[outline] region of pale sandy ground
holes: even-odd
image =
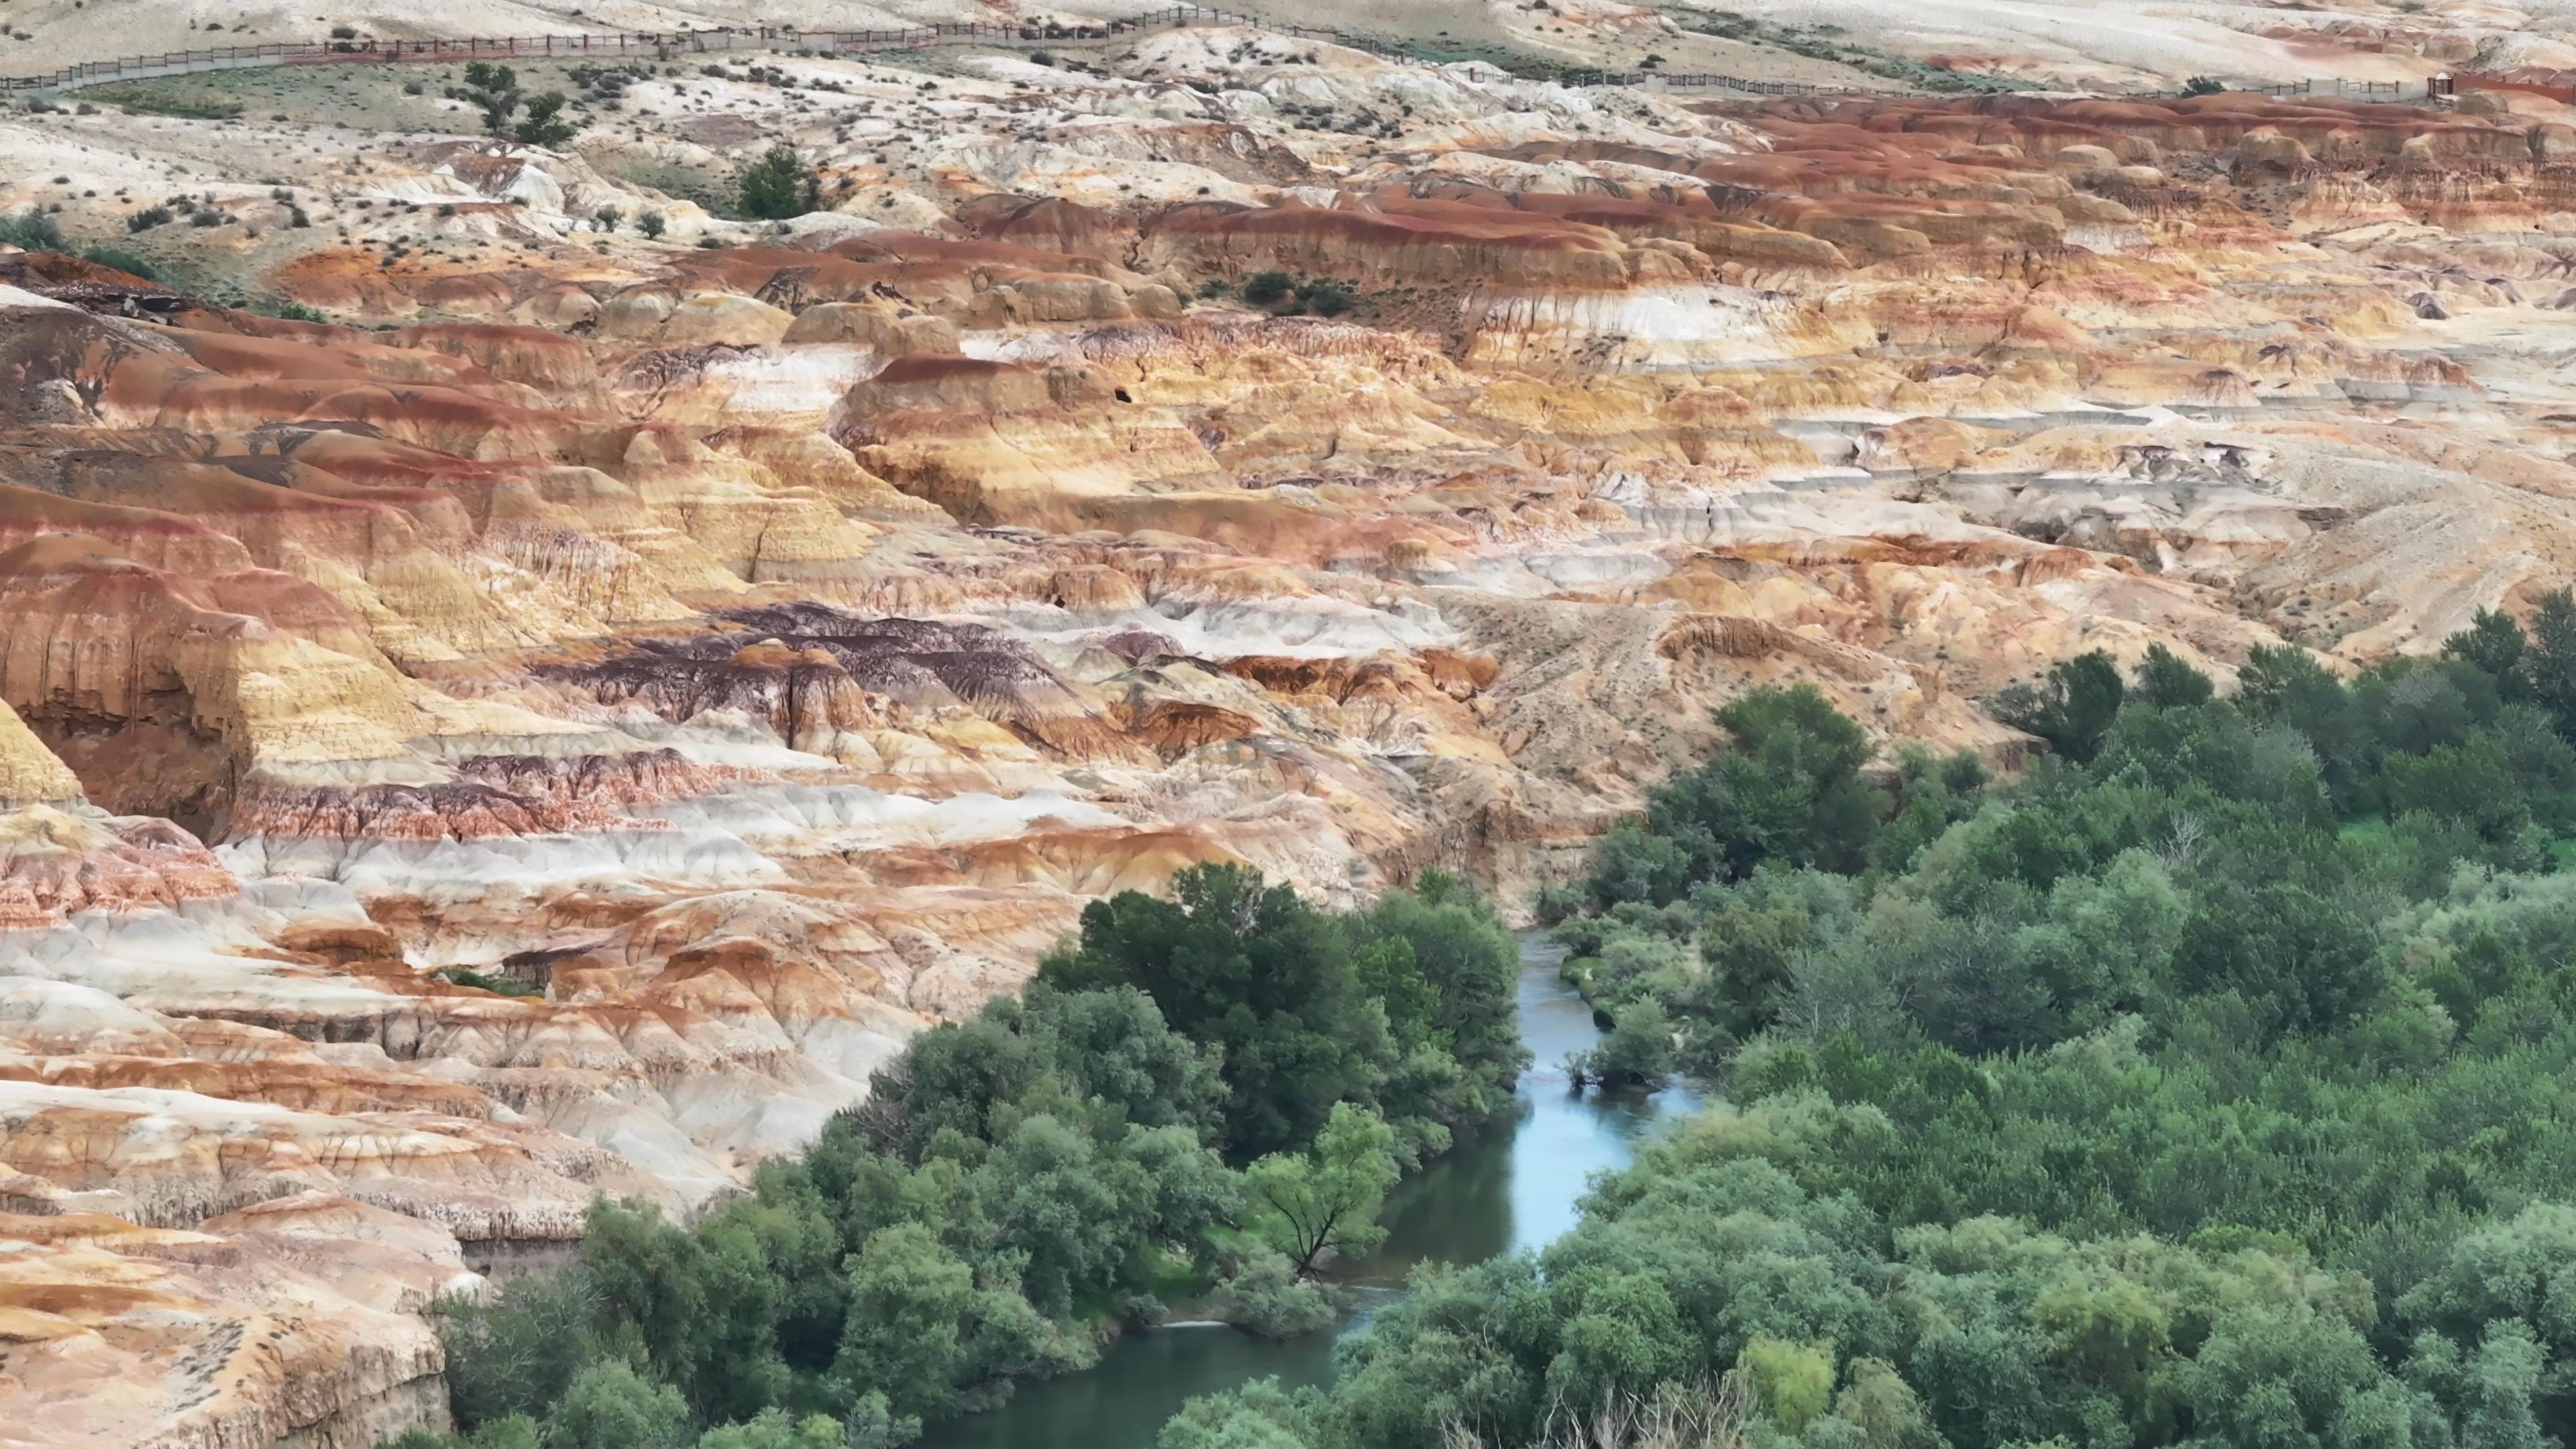
[[[1609,0],[1558,0],[1544,8],[1524,0],[1241,0],[1238,7],[1274,20],[1338,28],[1464,56],[1513,53],[1588,64],[1631,65],[1653,53],[1672,66],[1814,81],[1857,79],[1828,62],[1686,34],[1666,13],[1730,11],[1786,26],[1839,25],[1849,38],[1898,55],[1984,57],[2006,70],[2059,84],[2122,87],[2159,84],[2197,73],[2279,81],[2333,73],[2356,79],[2417,78],[2449,63],[2406,41],[2432,31],[2462,36],[2484,66],[2576,65],[2576,0],[2524,0],[2515,6],[2431,2],[2412,9],[2366,0],[2307,7],[2144,0],[1676,0],[1638,6]],[[1133,16],[1161,8],[1150,0],[1080,0],[1058,7],[958,0],[781,0],[755,5],[708,0],[457,0],[431,7],[391,0],[306,0],[289,4],[204,0],[6,0],[0,28],[29,38],[0,40],[0,73],[31,74],[74,61],[215,45],[323,38],[335,24],[391,39],[764,24],[846,29],[1013,18],[1079,20]],[[2397,31],[2398,44],[2376,50],[2351,43],[2353,29]],[[2314,32],[2311,38],[2265,36],[2282,28]]]

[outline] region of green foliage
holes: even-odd
[[[543,991],[527,984],[455,966],[437,973],[454,984],[513,997],[543,997]],[[320,322],[328,319],[306,307],[311,316],[295,316],[292,320]],[[269,311],[264,308],[250,308],[265,315],[284,316],[284,311]],[[296,304],[277,304],[282,308]]]
[[[1742,1376],[1761,1411],[1779,1428],[1796,1434],[1830,1406],[1836,1373],[1835,1358],[1831,1344],[1798,1344],[1758,1334],[1746,1343],[1737,1358],[1735,1371]]]
[[[463,87],[449,89],[447,93],[451,98],[462,100],[482,113],[486,131],[496,136],[509,135],[512,114],[519,109],[522,100],[516,75],[511,67],[483,61],[472,61],[463,68]]]
[[[1318,1330],[1332,1322],[1336,1305],[1322,1287],[1304,1277],[1286,1255],[1273,1250],[1246,1253],[1239,1268],[1220,1285],[1218,1300],[1227,1322],[1270,1338],[1286,1338]]]
[[[30,207],[12,216],[0,217],[0,243],[32,251],[62,251],[66,246],[59,228],[50,215],[35,207]]]
[[[239,118],[245,109],[241,102],[173,93],[169,82],[158,84],[148,81],[90,88],[83,93],[101,104],[118,106],[130,113],[202,120],[226,120]]]
[[[91,245],[80,248],[79,255],[85,260],[145,281],[162,282],[166,280],[160,269],[145,258],[125,249],[106,245]]]
[[[893,1414],[903,1417],[934,1417],[956,1409],[962,1388],[1035,1367],[1049,1352],[1051,1330],[1026,1302],[999,1290],[977,1287],[971,1266],[943,1245],[925,1224],[905,1223],[874,1233],[849,1267],[849,1318],[828,1379],[833,1397],[852,1404],[880,1394]]]
[[[1651,998],[1630,1002],[1617,1011],[1613,1026],[1597,1046],[1572,1057],[1567,1064],[1568,1074],[1576,1083],[1597,1082],[1614,1089],[1660,1083],[1673,1069],[1673,1028],[1662,1006]]]
[[[666,231],[667,223],[662,213],[657,210],[646,210],[639,213],[636,219],[636,225],[639,232],[647,238],[658,240]]]
[[[1038,983],[1068,990],[1131,986],[1149,995],[1174,1030],[1222,1049],[1227,1150],[1240,1160],[1295,1148],[1317,1136],[1335,1103],[1373,1102],[1384,1071],[1396,1055],[1383,1007],[1362,988],[1345,933],[1286,886],[1267,884],[1249,867],[1205,864],[1174,876],[1171,901],[1128,891],[1085,907],[1078,944],[1041,962]]]
[[[2209,703],[2215,692],[2212,680],[2159,643],[2151,646],[2142,660],[2123,698],[2140,705],[2164,709],[2189,708]]]
[[[542,1427],[536,1419],[516,1415],[486,1423],[468,1433],[457,1435],[437,1435],[424,1430],[413,1430],[385,1443],[382,1449],[540,1449],[544,1441]]]
[[[625,1362],[612,1358],[593,1363],[576,1376],[546,1419],[542,1438],[547,1449],[687,1449],[697,1439],[685,1404],[676,1390],[641,1376]]]
[[[2552,715],[2563,735],[2576,730],[2576,601],[2565,588],[2549,592],[2540,599],[2531,619],[2528,644],[2523,655],[2523,676],[2532,698]]]
[[[874,1077],[866,1103],[831,1119],[804,1158],[763,1163],[751,1187],[684,1229],[643,1204],[594,1203],[577,1269],[509,1282],[486,1301],[442,1305],[452,1408],[470,1434],[619,1435],[657,1443],[669,1414],[707,1428],[706,1449],[753,1449],[827,1442],[891,1449],[917,1436],[924,1422],[989,1406],[1019,1381],[1086,1366],[1098,1328],[1178,1288],[1257,1331],[1286,1336],[1331,1323],[1336,1301],[1307,1275],[1329,1255],[1362,1252],[1382,1235],[1372,1216],[1403,1165],[1446,1141],[1446,1125],[1501,1109],[1525,1060],[1511,1009],[1517,944],[1486,901],[1439,872],[1346,917],[1319,912],[1247,870],[1185,872],[1170,903],[1132,894],[1102,904],[1024,995],[922,1033]],[[1244,1119],[1240,1103],[1267,1093],[1314,1094],[1313,1127],[1288,1129],[1275,1111]],[[1276,1150],[1239,1172],[1219,1150],[1266,1134]],[[625,1395],[614,1415],[604,1383]]]
[[[820,209],[820,179],[794,148],[783,143],[771,146],[764,154],[741,170],[736,179],[736,199],[741,215],[754,219],[790,219]]]
[[[569,101],[561,92],[547,92],[525,100],[525,113],[511,129],[511,135],[519,143],[558,148],[575,137],[578,128],[561,115]]]
[[[1453,1060],[1470,1085],[1472,1097],[1461,1113],[1440,1116],[1449,1125],[1502,1110],[1521,1069],[1530,1060],[1518,1034],[1515,995],[1520,970],[1518,941],[1489,903],[1457,877],[1430,869],[1409,889],[1388,890],[1375,904],[1349,918],[1349,933],[1360,962],[1362,990],[1382,1000],[1398,1047],[1411,1054],[1428,1049]],[[1376,972],[1402,999],[1370,983]]]
[[[1632,901],[1668,904],[1699,883],[1740,879],[1768,861],[1849,871],[1864,865],[1887,802],[1861,771],[1874,752],[1864,732],[1809,685],[1784,690],[1766,687],[1751,691],[1716,712],[1731,742],[1697,771],[1677,775],[1652,792],[1646,825],[1615,830],[1596,860],[1587,889],[1596,907]]]
[[[438,1305],[440,1334],[447,1354],[446,1380],[454,1416],[468,1426],[502,1420],[514,1415],[539,1416],[563,1395],[575,1377],[600,1351],[595,1332],[597,1305],[586,1274],[575,1272],[505,1278],[486,1300],[448,1298]]]
[[[1561,1414],[1649,1401],[1715,1368],[1759,1413],[1742,1442],[2002,1449],[2006,1446],[2531,1446],[2576,1434],[2576,877],[2539,870],[2569,822],[2576,763],[2558,707],[2576,658],[2576,602],[2554,597],[2522,628],[2484,614],[2433,659],[2392,661],[2344,680],[2298,649],[2254,650],[2226,698],[2175,656],[2151,653],[2125,681],[2102,659],[2070,661],[2025,703],[2053,752],[2006,785],[1901,759],[1863,864],[1826,868],[1773,851],[1748,871],[1711,870],[1663,816],[1605,840],[1593,869],[1595,912],[1562,921],[1569,975],[1620,1028],[1641,1012],[1678,1035],[1683,1066],[1719,1075],[1729,1098],[1596,1187],[1577,1230],[1536,1256],[1436,1274],[1345,1349],[1334,1389],[1258,1414],[1249,1395],[1196,1408],[1191,1428],[1277,1421],[1316,1449],[1435,1445],[1462,1424],[1482,1443],[1534,1443]]]
[[[1274,270],[1255,272],[1245,280],[1242,289],[1244,300],[1258,306],[1265,306],[1281,301],[1290,295],[1295,283],[1287,273]]]
[[[1349,311],[1356,301],[1355,288],[1345,280],[1332,278],[1312,278],[1299,281],[1294,294],[1294,310],[1326,317],[1337,316]]]
[[[1993,714],[2005,723],[2043,739],[2058,756],[2078,762],[2091,760],[2120,710],[2126,687],[2110,658],[2098,649],[2055,665],[2040,685],[2013,684],[1990,701]],[[2157,683],[2166,683],[2160,668]]]
[[[2448,637],[2443,644],[2443,656],[2464,661],[2496,681],[2508,700],[2528,697],[2529,684],[2524,672],[2527,641],[2520,627],[2504,614],[2482,608],[2475,613],[2469,627]]]
[[[1385,1230],[1375,1224],[1374,1213],[1400,1176],[1393,1129],[1375,1113],[1345,1102],[1336,1104],[1310,1152],[1278,1152],[1257,1160],[1246,1172],[1246,1196],[1254,1212],[1253,1229],[1302,1276],[1311,1275],[1325,1255],[1356,1256],[1384,1240]]]
[[[2194,97],[2221,94],[2226,90],[2224,83],[2213,77],[2205,75],[2194,75],[2187,79],[2182,88],[2182,94],[2189,97]]]
[[[851,1436],[843,1424],[828,1416],[815,1413],[799,1419],[773,1408],[742,1424],[716,1427],[698,1438],[696,1449],[849,1449]]]

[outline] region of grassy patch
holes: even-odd
[[[489,976],[464,968],[449,968],[438,973],[451,983],[513,997],[541,997],[543,992],[533,987],[514,981]]]
[[[87,95],[95,102],[117,105],[130,112],[190,119],[224,120],[240,118],[246,107],[239,101],[178,93],[158,82],[132,82],[92,88]]]
[[[1948,69],[1888,53],[1853,41],[1841,27],[1828,24],[1808,26],[1783,25],[1729,11],[1697,12],[1667,11],[1681,27],[1705,35],[1784,50],[1808,58],[1840,64],[1871,75],[1933,91],[1987,93],[2038,89],[2034,82]]]

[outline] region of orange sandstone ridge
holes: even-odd
[[[915,1031],[1016,987],[1089,898],[1239,859],[1338,905],[1440,866],[1519,902],[1664,774],[1715,744],[1711,708],[1757,684],[1813,683],[1880,737],[2016,760],[2030,747],[1977,701],[2076,652],[2168,646],[2224,677],[2252,646],[2290,640],[2357,667],[2567,582],[2576,494],[2559,329],[2576,255],[2576,113],[2537,91],[2476,93],[2439,107],[2226,95],[2179,101],[2033,94],[1718,102],[1413,65],[1247,32],[1169,32],[1060,68],[971,53],[942,82],[849,60],[780,60],[778,79],[643,77],[562,152],[290,120],[219,126],[125,113],[0,118],[0,174],[91,176],[0,184],[0,212],[61,200],[61,225],[165,258],[191,293],[54,251],[0,252],[0,1354],[0,1419],[52,1444],[357,1444],[443,1415],[428,1298],[574,1237],[593,1194],[642,1195],[687,1214],[807,1141]],[[773,228],[729,223],[633,177],[721,174],[778,138],[820,163],[828,210]],[[127,227],[184,155],[204,226]],[[1243,288],[1269,271],[1307,290],[1262,306]]]

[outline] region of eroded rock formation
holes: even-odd
[[[2576,112],[2529,87],[2424,107],[2262,96],[1893,95],[1724,102],[1395,61],[1254,31],[1184,30],[1094,48],[1080,68],[972,53],[943,81],[845,59],[639,78],[564,152],[251,120],[227,129],[127,113],[0,118],[0,196],[327,321],[289,320],[49,250],[0,253],[0,1415],[44,1444],[353,1444],[440,1412],[423,1303],[497,1261],[571,1239],[593,1194],[644,1195],[685,1214],[810,1137],[916,1029],[1014,988],[1087,900],[1207,860],[1245,860],[1338,903],[1439,865],[1517,900],[1717,734],[1709,710],[1757,683],[1813,683],[1885,740],[2023,754],[1977,701],[2076,652],[2169,646],[2224,678],[2252,646],[2291,640],[2355,667],[2567,582],[2576,498],[2556,328],[2569,299]],[[825,209],[775,228],[724,223],[640,179],[722,175],[778,138],[815,160]],[[129,225],[184,153],[199,225]],[[262,181],[278,148],[305,153],[293,185]]]

